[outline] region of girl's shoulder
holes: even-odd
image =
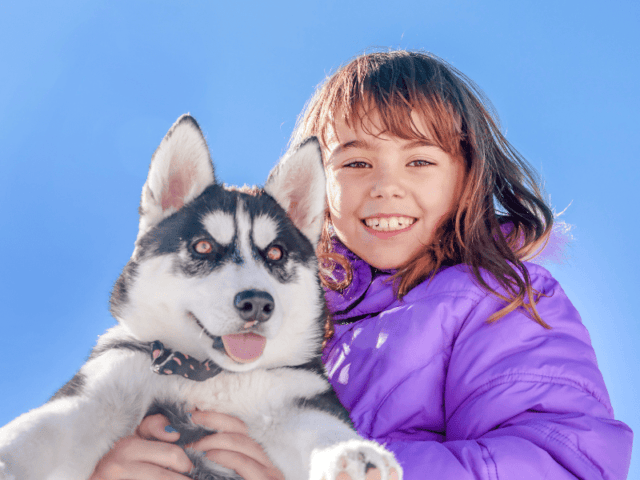
[[[464,264],[460,264],[443,269],[431,278],[426,279],[409,292],[404,298],[404,302],[413,302],[433,296],[465,297],[471,300],[479,301],[491,295],[476,279],[471,266]],[[555,289],[558,285],[557,281],[548,270],[541,266],[530,262],[524,262],[523,264],[529,276],[532,285],[535,290],[544,292]],[[506,293],[498,280],[489,272],[481,268],[480,272],[483,279],[489,287],[499,293]]]
[[[520,307],[505,314],[494,322],[487,321],[507,306],[506,301],[479,284],[469,265],[458,265],[447,268],[435,275],[431,281],[427,280],[410,291],[400,302],[403,306],[400,310],[404,311],[403,319],[422,325],[425,319],[434,324],[440,325],[444,345],[462,344],[466,341],[492,344],[500,338],[499,342],[509,343],[514,331],[520,336],[544,337],[549,336],[568,335],[590,346],[589,335],[581,320],[580,315],[556,279],[544,267],[531,263],[524,263],[525,267],[530,279],[538,313],[545,322],[552,327],[550,331],[537,323],[526,310]],[[498,294],[508,297],[508,293],[489,272],[481,270],[482,279]]]

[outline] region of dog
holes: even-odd
[[[325,209],[325,188],[321,152],[317,139],[311,138],[282,158],[269,175],[264,188],[227,188],[216,181],[206,141],[195,119],[185,114],[175,122],[153,155],[141,198],[139,229],[133,253],[112,290],[111,312],[119,323],[101,336],[88,359],[75,376],[44,405],[20,416],[0,429],[0,480],[86,480],[117,439],[131,435],[145,416],[162,412],[180,433],[179,445],[183,446],[213,432],[192,423],[187,413],[192,407],[234,415],[246,423],[249,432],[288,480],[333,480],[344,471],[354,480],[363,479],[373,464],[387,480],[393,468],[400,479],[403,472],[390,451],[358,436],[329,383],[321,363],[321,347],[328,314],[319,278],[315,248],[320,237]],[[195,467],[188,476],[201,480],[229,480],[241,478],[234,472],[209,461],[203,453],[185,449]]]

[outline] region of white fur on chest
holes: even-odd
[[[151,361],[145,354],[114,350],[105,353],[85,365],[81,371],[89,380],[82,395],[116,403],[128,403],[133,399],[148,404],[154,399],[168,400],[186,404],[187,408],[197,408],[201,410],[212,410],[236,416],[246,421],[250,421],[266,416],[274,416],[281,410],[289,408],[293,400],[299,398],[308,398],[322,393],[329,388],[327,381],[317,374],[303,369],[287,368],[279,368],[271,370],[255,370],[243,373],[223,372],[205,381],[199,382],[178,377],[157,374],[151,371]]]
[[[223,372],[208,380],[201,382],[153,373],[150,369],[151,360],[143,354],[113,350],[106,353],[85,365],[82,371],[91,379],[84,394],[103,411],[103,417],[126,418],[128,426],[121,425],[109,433],[112,438],[130,434],[139,423],[151,403],[155,400],[184,403],[188,409],[196,407],[201,410],[209,410],[236,416],[246,424],[250,435],[261,444],[276,466],[284,472],[286,478],[306,478],[311,451],[315,448],[354,438],[356,433],[336,418],[324,412],[306,409],[298,406],[298,399],[312,398],[330,389],[328,382],[317,374],[303,369],[281,368],[270,370],[256,370],[244,373]]]

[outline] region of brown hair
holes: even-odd
[[[432,244],[426,245],[416,257],[398,269],[395,277],[397,294],[399,298],[443,267],[459,264],[469,264],[477,283],[505,303],[505,307],[490,317],[487,322],[493,322],[519,307],[523,307],[535,321],[546,328],[550,328],[538,314],[536,304],[539,295],[532,287],[528,273],[522,262],[538,253],[546,245],[553,223],[553,213],[543,199],[536,175],[523,157],[512,147],[499,130],[499,123],[490,102],[472,81],[442,60],[430,54],[421,52],[392,51],[369,53],[356,58],[327,79],[310,100],[298,120],[291,142],[294,146],[308,136],[317,135],[325,146],[329,135],[335,130],[335,115],[340,114],[348,126],[361,125],[364,129],[363,119],[374,110],[382,132],[406,139],[423,138],[410,116],[412,111],[420,113],[430,139],[449,155],[464,159],[466,171],[466,181],[456,209],[438,227]],[[341,290],[351,282],[351,270],[346,259],[332,251],[329,217],[328,213],[318,250],[322,282],[333,290]],[[488,271],[505,291],[506,296],[491,288],[482,277],[481,269]],[[336,263],[346,269],[347,277],[338,282],[333,279],[331,273]]]

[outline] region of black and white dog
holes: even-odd
[[[130,434],[147,414],[164,413],[181,434],[181,446],[212,432],[194,425],[184,412],[195,407],[238,416],[287,479],[333,480],[342,471],[355,480],[364,479],[367,467],[377,466],[386,480],[392,467],[401,478],[401,471],[392,454],[377,444],[360,438],[351,427],[348,416],[330,387],[319,359],[326,311],[314,250],[319,238],[325,210],[325,185],[319,145],[313,138],[282,159],[269,176],[264,189],[228,189],[217,183],[206,142],[194,118],[184,115],[172,126],[153,156],[141,199],[139,231],[133,254],[113,289],[110,307],[119,324],[102,335],[84,367],[48,403],[21,416],[0,429],[0,480],[85,480],[117,439]],[[196,466],[189,476],[200,479],[236,479],[236,474],[187,449]]]

